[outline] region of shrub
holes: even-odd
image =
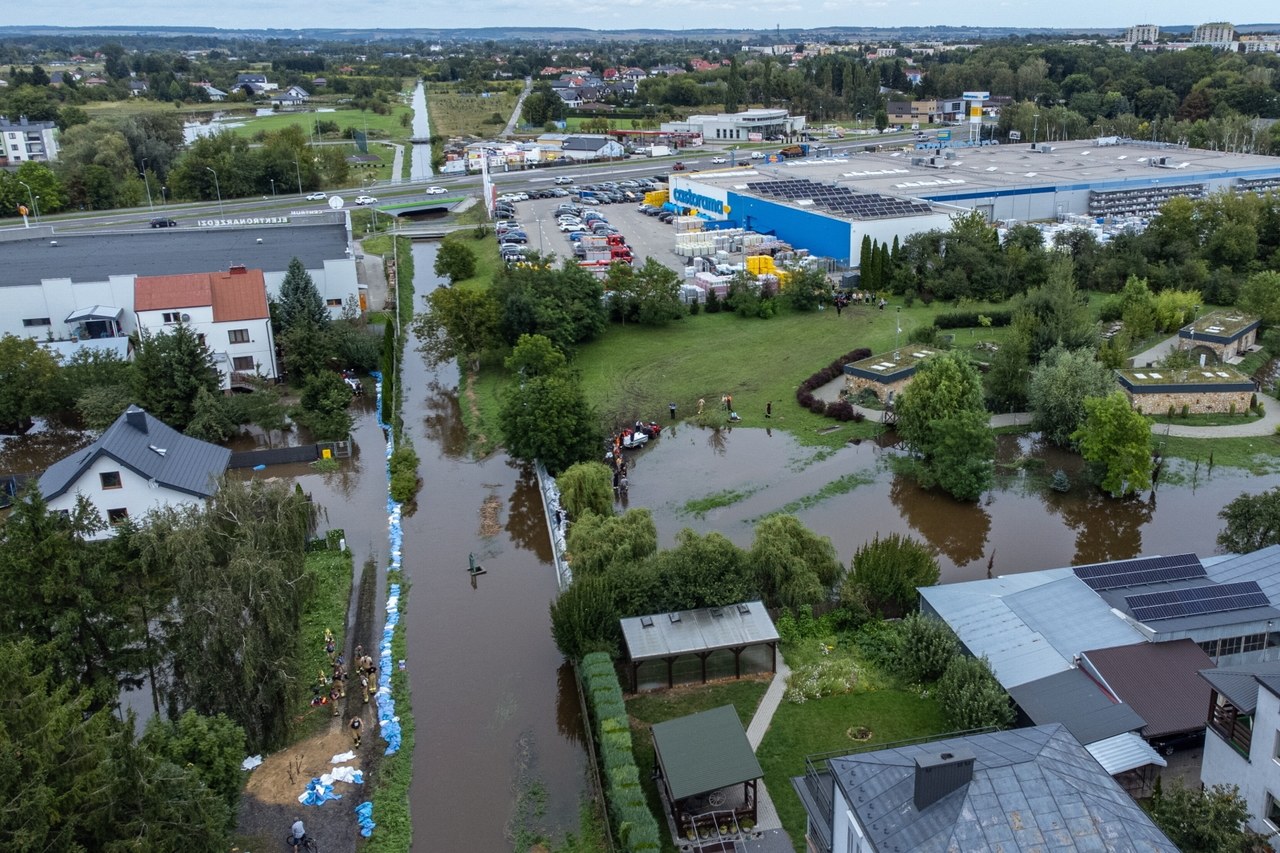
[[[1007,310],[1001,311],[997,310],[986,313],[982,313],[975,311],[953,312],[938,315],[934,317],[933,324],[939,330],[956,328],[985,327],[1001,327],[1010,325],[1012,321],[1012,312]]]
[[[1009,697],[992,672],[987,659],[957,655],[951,659],[937,685],[938,699],[953,729],[965,730],[990,726],[1003,729],[1013,723],[1014,713]]]
[[[394,450],[390,460],[390,494],[394,501],[403,503],[412,499],[417,489],[418,477],[417,473],[419,461],[411,446],[406,443]]]
[[[936,325],[918,326],[911,330],[908,336],[908,342],[926,345],[936,345],[938,336],[939,329]]]
[[[825,412],[826,416],[842,422],[852,421],[857,413],[850,402],[842,399],[834,402],[828,403]]]
[[[901,641],[900,646],[902,671],[911,681],[921,683],[933,681],[941,677],[950,662],[961,651],[956,637],[946,624],[937,618],[926,616],[916,612],[903,619],[899,629]]]
[[[815,397],[813,398],[808,407],[810,411],[816,414],[826,414],[827,403],[825,401]]]

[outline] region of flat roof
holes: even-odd
[[[652,730],[655,751],[672,799],[678,800],[761,778],[763,774],[734,706],[726,705],[714,709],[654,724]]]
[[[1222,390],[1235,390],[1230,386],[1247,385],[1251,390],[1254,386],[1250,378],[1226,365],[1210,365],[1203,367],[1198,367],[1171,369],[1162,368],[1120,369],[1116,370],[1117,375],[1126,386],[1137,388],[1171,386],[1222,386]]]
[[[705,608],[621,619],[620,623],[631,662],[636,662],[728,648],[735,648],[777,642],[780,637],[762,602],[758,600],[715,608]]]
[[[1258,325],[1261,320],[1258,316],[1228,309],[1206,313],[1184,327],[1182,331],[1209,338],[1224,337],[1232,339]]]
[[[54,234],[57,245],[52,247],[48,238],[6,240],[3,244],[4,263],[0,267],[0,287],[38,285],[42,280],[70,278],[73,282],[105,281],[112,275],[161,276],[226,270],[234,264],[270,271],[284,271],[292,258],[298,257],[306,269],[321,269],[326,261],[346,258],[349,246],[345,224],[323,223],[248,227],[190,228],[185,227],[85,234]]]
[[[888,383],[910,374],[925,360],[938,354],[937,350],[922,346],[908,346],[897,350],[873,355],[865,359],[845,365],[844,371],[846,374]]]
[[[1209,683],[1199,675],[1201,671],[1214,668],[1214,663],[1195,641],[1188,639],[1139,644],[1087,651],[1082,656],[1105,681],[1111,692],[1131,706],[1147,722],[1141,734],[1148,738],[1196,730],[1205,726],[1210,693]]]
[[[1170,185],[1200,183],[1214,177],[1280,175],[1280,157],[1175,147],[1159,148],[1132,141],[1100,146],[1095,139],[1048,143],[1046,152],[1032,151],[1030,143],[935,150],[915,150],[914,142],[886,143],[884,150],[828,159],[807,158],[754,166],[759,174],[780,179],[801,177],[849,187],[854,190],[945,201],[958,195],[980,197],[1023,187],[1122,189],[1126,183],[1142,184],[1152,181]],[[943,167],[912,165],[912,158],[938,157]],[[1166,156],[1174,168],[1158,168],[1150,165],[1151,159]],[[964,136],[965,128],[955,128],[957,141]]]

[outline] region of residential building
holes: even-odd
[[[202,273],[161,276],[140,276],[134,279],[134,311],[137,329],[143,333],[162,333],[181,323],[187,325],[212,351],[221,376],[223,390],[234,386],[247,387],[252,376],[275,380],[279,375],[271,327],[266,288],[262,270],[233,266],[226,272]]]
[[[131,97],[138,97],[146,94],[149,90],[148,84],[145,80],[135,79],[128,82],[128,89]]]
[[[921,742],[837,757],[806,758],[807,774],[791,780],[807,812],[807,848],[816,853],[943,853],[947,851],[1069,851],[1104,850],[1122,853],[1176,853],[1177,849],[1130,796],[1121,789],[1064,726],[1057,724]]]
[[[137,406],[131,405],[94,443],[52,464],[39,478],[38,486],[51,511],[73,511],[81,494],[91,502],[107,528],[92,538],[106,538],[112,535],[112,528],[128,519],[139,519],[151,510],[171,506],[199,504],[213,495],[229,464],[231,453],[228,449],[181,434]]]
[[[890,124],[929,124],[961,121],[965,118],[966,104],[962,99],[934,99],[924,100],[888,102],[886,110]]]
[[[1195,45],[1203,45],[1226,49],[1235,49],[1236,34],[1232,24],[1225,22],[1212,22],[1198,25],[1194,28],[1190,42]]]
[[[1129,45],[1148,43],[1158,43],[1160,36],[1160,26],[1152,24],[1141,24],[1132,26],[1127,29],[1124,41]]]
[[[271,100],[272,104],[278,106],[298,106],[306,103],[309,99],[309,93],[300,86],[290,86],[284,90],[272,95]]]
[[[1206,734],[1200,778],[1204,786],[1235,785],[1248,808],[1250,828],[1271,837],[1272,849],[1280,849],[1280,775],[1280,661],[1208,670],[1201,674],[1211,688]]]
[[[270,83],[265,74],[253,73],[242,73],[237,75],[235,87],[244,91],[246,95],[251,97],[275,91],[279,88],[278,84]]]
[[[771,138],[785,138],[804,131],[806,121],[804,116],[793,116],[786,109],[756,108],[734,113],[722,113],[714,115],[692,115],[683,121],[661,123],[661,131],[668,133],[684,133],[701,134],[706,141],[760,141]]]
[[[1274,35],[1241,35],[1238,40],[1242,50],[1247,53],[1268,52],[1275,53],[1280,51],[1280,36]]]
[[[0,153],[0,166],[18,166],[25,162],[49,162],[57,159],[56,123],[49,121],[29,121],[26,116],[20,116],[17,122],[13,122],[4,116],[0,116],[0,139],[3,143],[3,149]]]

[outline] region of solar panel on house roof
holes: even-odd
[[[1171,581],[1207,577],[1197,555],[1190,553],[1163,557],[1145,558],[1077,567],[1073,569],[1074,574],[1094,591],[1099,591]]]
[[[1135,618],[1143,622],[1269,606],[1270,602],[1257,583],[1252,581],[1215,585],[1128,596],[1124,598]]]

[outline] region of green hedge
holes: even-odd
[[[647,804],[635,762],[631,733],[620,686],[612,661],[606,653],[598,652],[585,656],[580,667],[594,721],[610,814],[616,835],[628,853],[648,853],[661,850],[661,838],[658,824]]]
[[[984,312],[971,311],[965,312],[953,312],[934,316],[933,325],[940,329],[965,328],[982,326],[981,317],[989,318],[991,327],[1001,327],[1010,325],[1012,321],[1012,312],[1007,310],[997,310]]]

